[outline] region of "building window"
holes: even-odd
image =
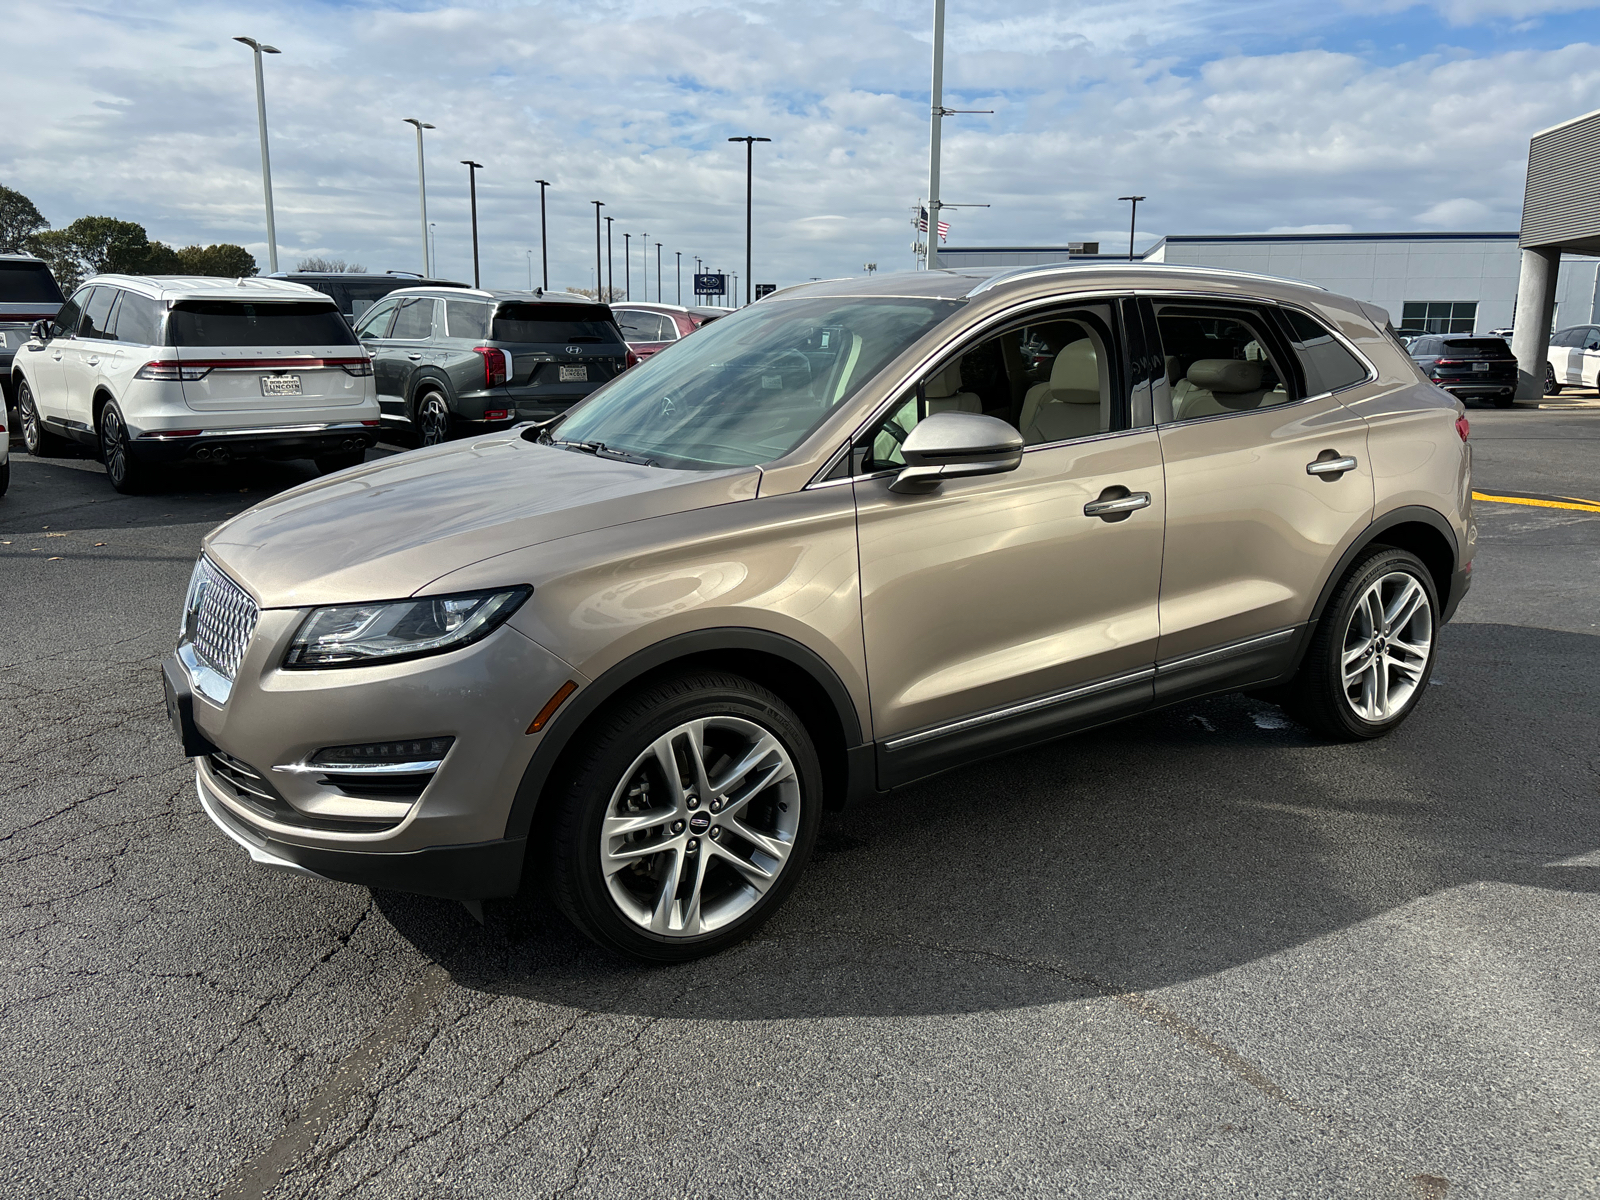
[[[1469,301],[1450,302],[1404,302],[1401,327],[1404,331],[1441,334],[1472,333],[1475,327],[1477,302]]]

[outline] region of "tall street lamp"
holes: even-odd
[[[604,206],[604,202],[596,201],[590,201],[596,207],[596,223],[595,227],[596,239],[596,264],[595,268],[596,298],[598,302],[603,286],[603,276],[601,272],[601,225],[602,217],[600,209]]]
[[[423,129],[435,129],[434,125],[423,122],[415,118],[404,118],[403,122],[412,124],[416,129],[418,168],[420,213],[423,245],[423,278],[432,279],[432,266],[428,242],[428,227],[425,186],[423,134]]]
[[[657,270],[658,282],[657,299],[658,303],[663,302],[662,281],[662,268],[661,259],[662,243],[658,242],[655,244],[657,252]]]
[[[676,302],[681,306],[682,300],[681,277],[681,269],[682,251],[675,252],[676,264],[676,291],[677,297]]]
[[[532,272],[532,252],[530,248],[526,252],[529,286],[529,290],[533,291]]]
[[[1120,201],[1131,201],[1130,232],[1128,258],[1130,262],[1134,261],[1134,246],[1136,223],[1137,204],[1147,198],[1141,195],[1137,196],[1119,196]]]
[[[544,290],[549,291],[546,212],[545,201],[545,190],[549,185],[548,181],[540,179],[536,181],[540,186],[541,234],[542,286]]]
[[[477,169],[483,169],[483,165],[471,160],[460,160],[462,164],[469,166],[469,181],[472,235],[474,288],[482,287],[479,266],[479,248],[475,185],[475,174]]]
[[[625,299],[631,300],[631,234],[624,233],[625,247]]]
[[[614,270],[612,228],[614,217],[605,217],[606,229],[606,296],[602,298],[603,302],[609,302],[614,295]]]
[[[275,47],[260,43],[252,38],[240,36],[233,39],[250,47],[253,51],[258,109],[269,262],[269,273],[277,273],[278,263],[268,144],[262,61],[262,53],[277,54],[282,52]]]
[[[752,206],[753,184],[753,144],[757,142],[770,142],[771,138],[749,136],[729,137],[730,142],[744,142],[747,146],[747,220],[746,243],[746,305],[751,302],[750,294],[752,271]]]
[[[648,302],[649,298],[648,291],[648,233],[641,233],[641,256],[644,260],[642,264],[642,283],[644,295],[644,301]]]
[[[436,241],[436,222],[429,222],[428,228],[430,248],[430,263],[436,263],[437,258]]]

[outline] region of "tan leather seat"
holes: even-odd
[[[961,360],[959,356],[924,384],[924,395],[928,416],[938,412],[959,411],[979,414],[983,412],[981,399],[977,394],[961,390]]]
[[[1264,387],[1267,362],[1230,359],[1200,359],[1191,365],[1184,380],[1173,389],[1174,419],[1180,421],[1266,407],[1286,402],[1287,398],[1285,391]]]
[[[1094,435],[1109,430],[1109,388],[1102,386],[1102,368],[1094,339],[1085,337],[1066,345],[1055,357],[1049,382],[1035,385],[1026,392],[1019,426],[1027,444],[1034,445]]]

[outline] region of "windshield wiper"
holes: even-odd
[[[547,440],[550,445],[569,448],[604,458],[655,467],[659,465],[656,460],[648,457],[607,447],[603,442],[553,438]]]

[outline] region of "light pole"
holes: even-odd
[[[1128,257],[1130,262],[1134,261],[1134,241],[1135,237],[1137,204],[1147,198],[1144,196],[1119,196],[1119,201],[1131,201],[1129,252]]]
[[[416,129],[419,187],[419,199],[423,240],[423,278],[427,279],[432,278],[432,273],[428,241],[428,228],[425,187],[423,129],[435,129],[434,125],[423,122],[415,118],[404,118],[403,122],[412,124]]]
[[[681,272],[681,268],[682,252],[675,252],[676,264],[676,303],[682,305]]]
[[[430,222],[428,227],[430,243],[430,251],[429,260],[430,264],[436,263],[436,223]]]
[[[753,145],[757,142],[771,142],[770,138],[763,137],[743,136],[728,138],[730,142],[744,142],[747,147],[747,219],[746,242],[746,305],[751,302],[750,294],[752,273],[752,211],[753,189]]]
[[[631,300],[631,234],[624,233],[625,247],[625,299]]]
[[[544,290],[549,291],[546,215],[545,198],[545,190],[549,185],[548,181],[541,180],[535,180],[540,186],[541,234],[542,286]]]
[[[642,265],[642,283],[644,294],[644,301],[648,302],[648,237],[648,233],[641,233],[641,247],[645,261]]]
[[[657,251],[657,266],[658,286],[657,299],[658,303],[663,302],[662,283],[662,267],[661,260],[662,242],[655,243]]]
[[[614,218],[606,217],[606,296],[601,299],[608,304],[614,296],[614,269],[612,229]]]
[[[526,251],[529,286],[529,290],[533,291],[532,272],[532,265],[531,261],[532,253],[531,249]]]
[[[262,53],[277,54],[282,52],[275,47],[260,43],[251,38],[240,36],[233,39],[250,47],[253,51],[258,109],[269,262],[269,273],[277,273],[278,263],[267,132],[262,61]]]
[[[599,302],[603,284],[603,276],[601,272],[601,223],[602,217],[600,209],[604,206],[604,202],[592,201],[596,209],[596,263],[595,267],[596,291],[596,298]]]
[[[479,261],[479,248],[475,185],[475,174],[477,169],[482,169],[483,165],[471,160],[460,160],[462,164],[469,166],[469,180],[474,278],[474,288],[479,288],[481,284]]]

